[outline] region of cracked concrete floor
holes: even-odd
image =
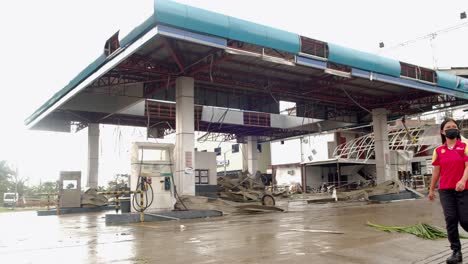
[[[0,213],[0,263],[196,263],[200,264],[217,263],[413,263],[443,263],[450,252],[447,240],[427,241],[407,234],[391,234],[375,230],[365,225],[367,221],[385,225],[408,225],[424,222],[444,227],[442,211],[439,202],[429,203],[426,199],[379,204],[353,203],[307,204],[299,201],[289,203],[288,212],[250,215],[235,215],[218,218],[109,226],[105,225],[104,213],[56,216],[36,216],[36,212]],[[305,231],[311,229],[339,231],[345,234],[312,233]]]

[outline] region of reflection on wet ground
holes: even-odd
[[[386,225],[407,225],[423,222],[444,226],[440,203],[430,203],[424,200],[379,204],[351,203],[313,204],[299,203],[290,203],[287,213],[276,213],[249,215],[234,215],[220,218],[131,224],[119,226],[106,226],[103,213],[80,215],[48,216],[37,217],[35,212],[0,213],[0,263],[181,263],[335,263],[442,263],[449,251],[448,242],[444,240],[426,241],[409,235],[384,233],[365,226],[368,221]],[[306,230],[326,230],[343,232],[343,234],[313,233]]]

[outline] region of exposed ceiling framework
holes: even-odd
[[[195,130],[234,135],[227,137],[241,139],[246,136],[255,135],[269,140],[371,122],[370,110],[377,108],[389,109],[389,117],[393,118],[433,110],[434,105],[442,108],[465,104],[468,97],[464,92],[449,90],[439,86],[435,73],[424,69],[424,76],[418,73],[422,68],[408,64],[406,70],[415,69],[415,78],[427,78],[423,81],[400,76],[396,77],[357,68],[336,62],[340,50],[337,46],[303,37],[299,38],[302,44],[298,53],[271,47],[268,43],[264,46],[243,41],[192,32],[186,29],[157,24],[150,18],[148,24],[143,23],[137,30],[121,40],[107,42],[118,46],[106,46],[106,55],[93,62],[82,77],[72,81],[65,93],[55,96],[25,122],[32,128],[67,131],[72,123],[83,127],[90,123],[97,123],[140,126],[154,130],[156,135],[162,135],[175,129],[175,105],[154,103],[151,99],[175,101],[175,79],[181,76],[192,76],[195,81]],[[279,113],[279,101],[296,102],[296,116],[323,121],[287,129],[275,128],[268,125],[261,126],[250,123],[239,125],[213,121],[201,120],[201,106],[213,106],[259,113]],[[135,108],[143,102],[145,107],[138,109],[142,114],[135,114]],[[357,56],[364,55],[356,51]]]

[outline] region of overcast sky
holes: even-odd
[[[153,0],[89,0],[71,1],[56,0],[26,1],[17,0],[0,2],[0,25],[1,33],[0,60],[2,81],[0,91],[0,119],[2,123],[0,131],[0,159],[11,160],[19,165],[21,174],[36,183],[40,177],[47,180],[57,179],[59,170],[84,169],[86,157],[86,133],[70,134],[26,131],[22,121],[54,93],[68,83],[73,77],[102,52],[105,40],[120,28],[121,37],[152,14]],[[438,35],[432,40],[424,39],[392,49],[378,47],[378,42],[384,42],[388,48],[436,31],[458,25],[468,20],[460,20],[460,12],[468,11],[468,0],[442,1],[429,0],[355,1],[336,0],[318,1],[266,1],[241,0],[231,1],[184,0],[180,2],[293,32],[313,38],[395,58],[399,60],[429,67],[468,67],[468,26]],[[108,174],[112,166],[108,160],[112,160],[112,153],[118,153],[120,148],[113,145],[119,132],[109,126],[102,131],[103,141],[109,152],[103,158],[102,171]],[[131,129],[125,132],[131,141],[131,135],[141,136],[141,131]]]

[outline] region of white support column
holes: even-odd
[[[88,149],[87,178],[87,182],[86,187],[97,189],[98,187],[98,183],[99,151],[99,134],[100,136],[99,124],[88,124]]]
[[[190,77],[180,77],[176,79],[176,135],[175,158],[175,183],[177,187],[177,190],[180,195],[195,195],[195,182],[194,171],[195,167],[194,146],[194,79]]]
[[[257,142],[257,138],[253,136],[248,136],[247,139],[247,168],[249,172],[252,176],[254,176],[258,169],[258,159]]]
[[[377,177],[377,184],[390,180],[392,180],[390,173],[390,169],[389,142],[388,137],[387,114],[387,110],[384,108],[372,109],[373,126],[374,134],[375,150],[375,154]]]

